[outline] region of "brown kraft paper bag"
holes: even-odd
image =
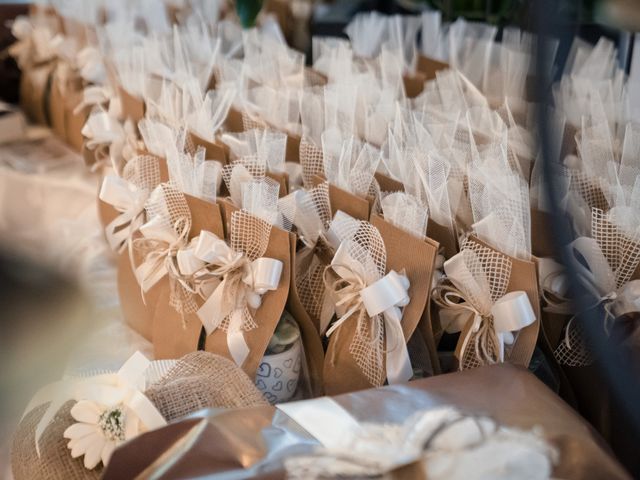
[[[324,353],[321,339],[317,328],[313,321],[305,309],[301,302],[297,287],[296,276],[296,253],[297,235],[291,232],[290,237],[291,276],[290,289],[287,301],[286,309],[294,318],[300,327],[305,353],[311,387],[311,392],[314,397],[323,395],[323,373]]]
[[[537,270],[535,262],[518,259],[504,254],[495,249],[476,237],[472,235],[468,239],[501,254],[511,260],[511,272],[507,286],[506,293],[517,291],[524,291],[529,299],[535,315],[536,319],[532,324],[522,329],[519,333],[508,356],[505,360],[513,364],[528,367],[534,352],[538,337],[541,320],[540,298],[537,277]],[[466,335],[467,331],[463,330],[461,336]],[[461,348],[461,342],[457,345]],[[458,357],[459,352],[456,351]]]
[[[127,324],[150,342],[152,339],[152,322],[155,305],[159,292],[158,284],[143,296],[140,287],[132,269],[129,252],[126,248],[117,258],[117,281],[119,298],[124,319]],[[97,197],[98,216],[103,227],[104,228],[120,214],[113,206],[106,203]],[[160,182],[168,181],[166,162],[156,156],[160,173]]]
[[[241,367],[250,378],[255,378],[258,367],[263,357],[277,325],[284,311],[287,300],[291,275],[290,241],[289,233],[276,227],[271,227],[267,248],[262,256],[279,260],[284,264],[278,287],[275,291],[270,291],[263,295],[260,308],[254,312],[253,318],[258,327],[243,333],[250,352],[248,356]],[[205,339],[204,350],[232,359],[227,344],[227,333],[218,328]],[[232,217],[239,209],[226,200],[220,200],[219,203],[226,233],[228,238],[232,228]],[[246,242],[249,247],[255,240],[243,236],[241,241]],[[257,224],[264,221],[255,217],[251,216],[253,221]]]
[[[31,66],[22,70],[20,84],[20,106],[30,120],[36,123],[43,125],[48,124],[47,106],[50,87],[50,79],[56,63],[52,61],[36,65]]]
[[[334,185],[329,184],[329,193],[332,217],[339,210],[358,220],[363,220],[368,221],[371,215],[372,199],[364,199],[352,193],[342,189]],[[318,175],[314,175],[313,182],[314,187],[326,181],[325,177]]]
[[[373,220],[384,242],[386,250],[386,272],[394,270],[400,273],[404,270],[410,284],[409,292],[410,302],[404,309],[401,323],[406,344],[418,325],[429,302],[431,287],[431,279],[437,253],[437,245],[433,242],[427,242],[397,228],[376,215]],[[357,327],[356,317],[352,316],[330,337],[324,364],[324,374],[325,394],[332,395],[370,388],[373,386],[359,367],[350,351],[350,346]],[[384,373],[386,359],[383,353],[382,369]]]
[[[160,281],[162,294],[159,295],[153,318],[152,340],[156,359],[176,359],[201,348],[200,342],[201,334],[204,334],[202,323],[197,314],[193,313],[184,315],[176,311],[169,303],[169,281],[167,277]],[[225,237],[223,223],[219,205],[208,202],[185,194],[185,198],[191,214],[191,229],[189,235],[189,240],[199,235],[201,231],[206,230],[221,238]],[[196,301],[200,307],[203,302],[197,297]]]

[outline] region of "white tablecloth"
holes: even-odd
[[[117,369],[136,350],[141,351],[151,359],[152,353],[151,345],[122,322],[118,301],[114,258],[105,240],[97,216],[96,199],[99,177],[87,171],[79,155],[69,150],[56,138],[49,136],[41,141],[0,146],[0,247],[59,269],[77,280],[91,300],[95,308],[87,322],[91,334],[75,342],[69,353],[68,366],[69,370],[86,369]],[[7,455],[6,439],[2,439],[0,447],[0,465],[8,465],[2,457]]]

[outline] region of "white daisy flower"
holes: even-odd
[[[68,444],[72,457],[77,458],[84,455],[84,466],[88,469],[93,469],[101,462],[106,466],[115,448],[126,441],[140,434],[140,423],[136,415],[125,406],[121,404],[113,406],[102,405],[93,401],[81,400],[73,406],[70,413],[77,422],[66,429],[63,436],[70,440]]]

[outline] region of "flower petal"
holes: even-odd
[[[101,460],[101,455],[104,445],[108,442],[97,442],[90,444],[84,456],[84,467],[91,470],[96,467]]]
[[[72,439],[81,438],[92,433],[98,433],[98,428],[95,424],[79,423],[75,423],[69,427],[64,431],[63,436],[68,439]]]
[[[102,410],[93,402],[82,400],[75,404],[72,408],[70,412],[72,416],[76,421],[86,423],[93,424],[97,424]]]
[[[108,465],[110,459],[112,454],[116,447],[115,442],[111,441],[107,441],[104,446],[101,453],[101,457],[103,465]]]
[[[69,442],[71,450],[71,457],[76,458],[82,456],[90,447],[92,445],[97,444],[102,446],[106,440],[101,434],[96,433],[96,434],[83,437],[82,438],[73,440]]]

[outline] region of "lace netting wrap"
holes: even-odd
[[[272,225],[266,221],[244,210],[238,210],[232,213],[230,225],[231,229],[229,242],[231,249],[244,255],[250,263],[264,255],[268,246]],[[241,331],[253,330],[258,326],[253,318],[253,314],[245,299],[227,298],[232,296],[225,293],[225,301],[231,301],[235,303],[237,308],[241,309]],[[235,275],[233,279],[224,285],[232,292],[238,292],[237,283],[242,282],[242,275]],[[227,332],[230,324],[232,313],[223,319],[220,325],[215,327]],[[242,274],[244,270],[237,272]]]
[[[176,420],[206,408],[241,408],[267,405],[260,392],[242,370],[229,359],[207,352],[193,352],[179,359],[165,375],[146,389],[145,394],[151,401],[167,421]],[[12,472],[15,480],[66,480],[74,478],[91,479],[100,477],[103,469],[99,467],[93,470],[88,470],[84,467],[82,458],[72,458],[63,434],[66,429],[76,422],[70,414],[70,410],[74,404],[71,400],[63,405],[45,431],[40,441],[41,456],[37,455],[34,446],[35,431],[48,405],[42,405],[29,412],[21,421],[12,440],[11,458]]]
[[[631,280],[640,262],[640,230],[636,230],[632,237],[618,226],[625,220],[617,217],[615,208],[606,213],[600,209],[593,208],[591,221],[592,238],[595,239],[605,259],[615,278],[615,288],[618,292]],[[574,317],[565,326],[565,337],[554,351],[554,355],[560,364],[571,366],[587,366],[593,363],[595,356],[587,338],[580,318]],[[606,334],[607,330],[606,321],[603,321],[602,335]],[[603,315],[609,315],[604,310]]]
[[[299,157],[302,167],[303,183],[306,188],[311,188],[313,185],[313,179],[315,175],[323,176],[325,175],[324,166],[324,160],[322,150],[311,140],[305,136],[303,136],[300,143],[299,152]]]
[[[335,225],[335,231],[339,233],[337,238],[344,238],[340,246],[353,265],[356,273],[366,285],[370,285],[383,277],[386,272],[386,250],[384,242],[378,230],[370,222],[345,222]],[[386,376],[384,365],[384,356],[385,352],[384,341],[385,337],[384,318],[381,314],[370,317],[364,307],[360,306],[346,321],[356,321],[356,328],[353,336],[349,341],[348,349],[351,356],[371,385],[376,386],[383,386]],[[351,268],[344,265],[332,264],[331,269],[327,270],[327,275],[334,282],[329,291],[339,317],[347,312],[352,305],[338,305],[341,293],[346,293],[354,288],[349,282],[341,279],[337,272],[343,268]],[[336,334],[339,336],[342,327],[338,327]]]
[[[138,155],[127,162],[123,169],[122,177],[127,181],[143,191],[150,192],[154,190],[161,182],[161,176],[159,163],[160,159],[152,155]]]
[[[325,238],[325,234],[331,222],[331,210],[328,184],[325,182],[311,189],[294,192],[295,198],[295,205],[292,220],[304,245],[296,254],[296,287],[301,302],[306,311],[314,322],[319,323],[321,314],[325,299],[325,288],[323,280],[323,273],[329,260],[333,254],[333,250]]]
[[[463,242],[459,256],[464,266],[457,271],[455,279],[444,279],[444,281],[452,283],[467,303],[481,315],[481,324],[477,331],[463,329],[458,343],[459,357],[459,368],[463,370],[489,364],[497,363],[499,359],[499,349],[493,324],[491,309],[494,303],[506,294],[511,274],[512,262],[509,257],[491,248],[485,246],[471,239],[467,239]],[[442,282],[434,290],[434,301],[443,309],[451,308],[450,304],[444,302],[445,295],[451,291],[451,287]],[[468,315],[469,311],[464,310],[464,314]]]
[[[427,223],[428,219],[428,211],[426,206],[421,204],[415,197],[403,192],[394,192],[383,197],[381,201],[381,207],[385,220],[399,228],[410,233],[419,238],[424,238],[426,234]]]

